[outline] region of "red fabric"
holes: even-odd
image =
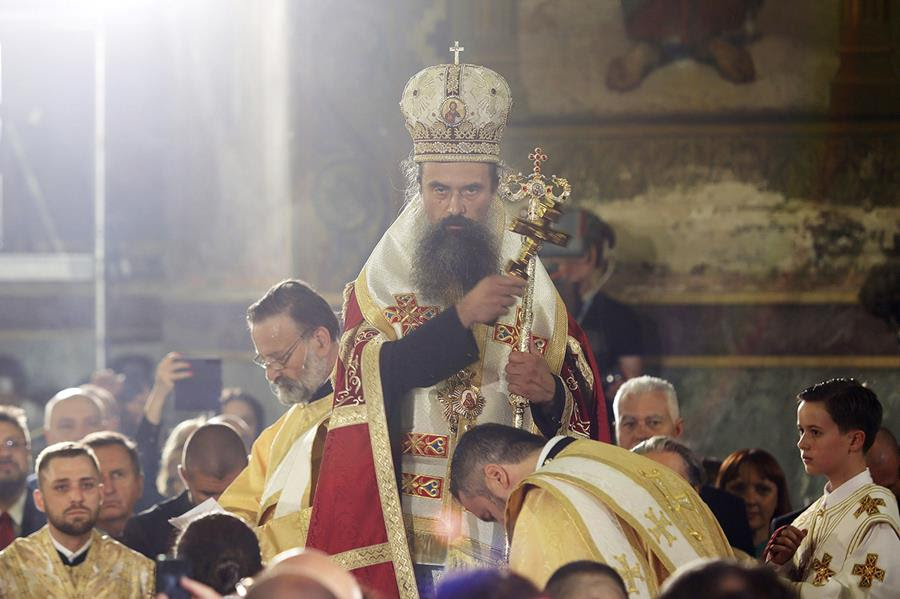
[[[0,550],[2,550],[12,543],[15,538],[15,534],[13,525],[13,521],[9,513],[3,512],[0,516]]]
[[[594,377],[593,399],[595,403],[596,418],[591,431],[591,438],[600,441],[611,443],[609,420],[606,402],[602,387],[602,379],[589,342],[586,335],[570,313],[568,319],[568,332],[580,345]]]
[[[330,430],[327,434],[313,502],[306,546],[322,550],[331,555],[354,549],[382,544],[388,540],[375,468],[368,424],[358,424]],[[399,591],[392,562],[352,570],[354,575],[364,587],[382,599],[399,598]],[[348,375],[348,365],[339,359],[335,379],[334,406],[364,404],[366,399],[357,386],[359,379]],[[345,330],[351,330],[363,321],[355,293],[350,293],[345,310]],[[362,378],[361,354],[372,335],[356,336],[351,353],[351,362],[358,361],[360,369],[357,375]]]
[[[388,539],[380,497],[368,424],[358,424],[330,430],[327,435],[313,503],[307,545],[333,555],[344,551],[386,543]],[[366,399],[358,382],[363,378],[361,362],[362,350],[375,334],[360,326],[346,364],[343,359],[338,361],[335,378],[334,406],[366,404]],[[591,426],[591,437],[609,442],[608,422],[599,373],[584,332],[570,316],[567,331],[582,345],[588,363],[593,371],[595,382],[592,399],[596,404],[597,422]],[[365,587],[384,599],[400,597],[393,563],[383,563],[357,569],[353,573]],[[352,330],[364,321],[355,295],[352,291],[345,307],[345,330]],[[584,397],[578,395],[575,400],[585,408]],[[355,363],[360,371],[349,372]]]

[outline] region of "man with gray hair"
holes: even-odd
[[[616,394],[613,404],[617,445],[629,449],[650,437],[659,435],[674,438],[680,437],[683,431],[683,422],[679,415],[678,399],[673,385],[666,380],[647,375],[628,380],[621,386]]]
[[[99,399],[89,392],[77,387],[62,389],[48,401],[45,407],[44,436],[48,445],[68,441],[79,441],[87,435],[94,432],[104,430],[105,413],[103,403]]]
[[[340,327],[337,318],[326,300],[302,280],[288,279],[276,284],[247,309],[246,317],[256,354],[254,362],[262,368],[273,392],[281,403],[289,408],[274,424],[264,430],[253,445],[249,463],[218,500],[220,505],[255,527],[264,560],[270,559],[279,552],[306,544],[306,529],[316,486],[315,476],[322,453],[322,442],[331,413],[332,387],[329,376],[336,362],[339,344]]]
[[[674,385],[662,378],[645,375],[627,381],[619,388],[613,403],[617,444],[626,449],[631,449],[652,437],[668,437],[670,441],[680,438],[685,429],[680,413],[678,400]],[[732,546],[753,555],[754,551],[752,535],[746,516],[746,507],[741,498],[701,482],[697,488],[700,495],[715,515]],[[665,456],[668,451],[658,454]],[[674,450],[680,456],[681,452]]]
[[[669,437],[663,436],[654,436],[636,445],[631,451],[660,463],[672,469],[690,483],[693,488],[699,492],[703,484],[704,475],[701,463],[697,455],[685,445]]]

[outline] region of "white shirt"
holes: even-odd
[[[826,483],[824,490],[824,501],[823,508],[827,508],[840,502],[846,499],[853,493],[864,485],[874,482],[867,467],[861,472],[843,483],[836,489],[829,492],[829,483]]]
[[[49,536],[55,548],[66,557],[69,562],[71,562],[86,552],[89,548],[92,542],[92,537],[88,537],[87,542],[75,551],[74,552],[65,547],[57,541],[51,532]]]

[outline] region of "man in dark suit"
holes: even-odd
[[[30,438],[24,411],[17,407],[0,405],[0,551],[10,544],[15,538],[27,536],[41,528],[46,522],[46,516],[36,508],[33,497],[34,487],[29,487],[27,481],[30,468]]]
[[[227,424],[207,423],[198,428],[187,440],[182,463],[179,467],[179,473],[188,489],[176,497],[162,502],[130,519],[126,524],[122,541],[126,545],[152,559],[161,554],[169,554],[178,531],[169,521],[182,515],[209,498],[217,499],[226,488],[247,464],[246,449],[238,433]]]

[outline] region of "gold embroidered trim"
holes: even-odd
[[[396,340],[397,336],[393,327],[371,297],[369,291],[367,280],[366,266],[360,273],[356,281],[355,286],[357,301],[364,319],[372,326],[382,333],[389,340]]]
[[[333,411],[329,421],[328,430],[335,430],[347,426],[366,423],[366,405],[349,405],[338,407]]]
[[[555,311],[555,323],[547,351],[544,356],[551,370],[555,374],[560,374],[565,356],[566,344],[568,336],[568,320],[566,308],[559,295],[555,290],[551,290],[556,300]]]
[[[578,342],[575,338],[568,336],[567,341],[567,345],[570,352],[575,356],[577,367],[581,375],[587,382],[590,387],[593,391],[595,383],[593,373],[584,355],[583,350]]]
[[[331,556],[336,563],[346,570],[349,571],[391,561],[391,548],[388,542],[382,544],[349,550]]]
[[[447,65],[446,86],[445,96],[460,96],[460,90],[461,70],[462,65],[452,64],[454,65]]]
[[[614,556],[615,561],[620,565],[616,569],[625,583],[629,594],[634,593],[638,593],[638,589],[635,585],[635,580],[640,580],[646,583],[648,582],[642,572],[639,564],[632,566],[629,565],[626,554],[622,554]]]
[[[362,365],[363,385],[365,390],[369,432],[374,464],[387,537],[396,578],[399,596],[403,599],[418,599],[418,595],[400,501],[400,495],[394,470],[380,376],[379,353],[385,337],[379,336],[367,343],[363,351]]]
[[[560,422],[560,429],[559,434],[565,434],[569,433],[587,438],[590,434],[583,434],[583,432],[573,429],[570,425],[575,406],[575,402],[573,394],[567,385],[564,385],[565,397],[564,406]]]

